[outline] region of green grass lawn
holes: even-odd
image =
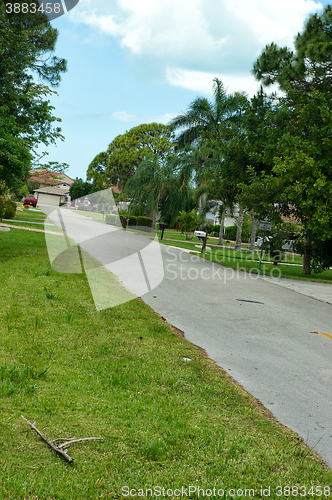
[[[253,488],[255,498],[261,498],[260,488],[271,486],[273,492],[277,486],[299,486],[312,487],[332,485],[332,473],[292,431],[278,424],[256,400],[239,387],[198,348],[188,342],[138,298],[115,308],[96,312],[85,274],[62,274],[51,270],[43,234],[18,229],[0,233],[1,305],[0,318],[0,439],[1,461],[0,499],[12,500],[95,499],[122,498],[122,487],[139,490],[158,486],[172,489],[192,487],[225,489]],[[102,440],[75,444],[67,451],[76,461],[70,466],[49,448],[23,420],[21,414],[35,424],[48,439],[65,438],[102,437]],[[228,493],[219,498],[242,498]],[[193,493],[190,498],[198,498],[198,493]]]
[[[165,229],[163,239],[168,240],[175,240],[188,242],[190,241],[197,244],[202,242],[198,238],[194,236],[189,240],[187,240],[185,234],[178,232],[174,229]],[[210,237],[208,239],[208,244],[213,244],[217,245],[218,241],[218,238]],[[156,232],[160,240],[161,235],[161,231],[160,230],[156,230]]]
[[[14,219],[0,221],[1,222],[14,226],[26,227],[31,229],[35,229],[44,230],[44,226],[43,222],[44,222],[46,218],[45,214],[38,210],[31,208],[25,208],[21,211],[22,204],[18,204],[16,214]],[[48,230],[52,230],[52,226],[47,226]]]
[[[263,257],[260,272],[259,269],[259,256],[260,252],[255,252],[253,256],[247,251],[237,252],[227,249],[213,249],[209,252],[206,252],[205,257],[208,260],[238,270],[254,273],[259,273],[263,275],[283,278],[332,283],[332,269],[319,273],[312,272],[311,275],[304,275],[302,271],[302,257],[292,254],[285,254],[281,263],[276,266],[269,262],[270,257],[265,253]]]
[[[263,253],[260,274],[270,276],[302,280],[331,283],[332,281],[332,269],[319,273],[312,272],[310,276],[304,275],[302,271],[303,260],[301,256],[292,253],[284,252],[282,256],[282,260],[278,266],[272,266],[271,257],[268,253]],[[254,255],[247,250],[242,248],[242,251],[238,251],[225,247],[211,247],[211,250],[207,250],[205,257],[206,259],[221,265],[246,272],[259,273],[260,249],[255,250]],[[177,234],[172,230],[167,230],[161,243],[191,250],[194,252],[201,250],[195,245],[203,246],[197,237],[190,241],[186,240],[184,235]],[[215,240],[208,238],[207,246],[215,244]]]

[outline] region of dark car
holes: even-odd
[[[37,203],[37,199],[33,196],[28,196],[24,198],[23,203],[25,205],[33,205],[31,206],[36,207]]]

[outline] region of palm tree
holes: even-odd
[[[199,177],[201,185],[205,185],[206,181],[203,169],[206,162],[207,158],[214,158],[215,153],[211,147],[210,155],[206,150],[207,139],[212,138],[214,143],[221,147],[222,142],[227,141],[229,130],[234,124],[240,125],[242,115],[247,106],[248,102],[247,96],[243,93],[237,93],[228,95],[222,82],[216,77],[213,81],[213,93],[214,99],[212,103],[206,98],[200,97],[196,98],[190,105],[186,113],[183,113],[175,117],[169,124],[173,130],[181,130],[176,139],[178,149],[184,149],[190,145],[196,147],[196,154],[199,158],[192,162],[191,169],[186,164],[186,171],[188,176],[193,177],[192,172],[196,170],[196,177]],[[204,205],[204,194],[202,194],[199,205],[201,210]],[[222,238],[222,234],[219,234],[219,242]]]
[[[213,81],[213,89],[214,101],[210,102],[207,98],[197,97],[190,105],[187,112],[179,115],[169,122],[169,126],[174,130],[185,129],[181,131],[176,140],[177,146],[181,148],[188,144],[194,144],[200,146],[202,142],[211,132],[221,138],[223,133],[222,126],[227,126],[228,123],[233,122],[238,119],[243,107],[246,103],[247,99],[245,95],[241,93],[229,95],[227,94],[223,84],[217,77]]]
[[[132,206],[139,206],[152,216],[154,229],[158,215],[160,203],[168,201],[177,209],[175,213],[171,212],[171,219],[175,219],[182,206],[181,196],[183,192],[179,186],[177,177],[173,170],[172,163],[169,157],[160,162],[155,156],[147,156],[138,166],[135,174],[127,182],[124,191],[124,195],[130,197]]]

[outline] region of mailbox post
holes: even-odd
[[[195,231],[194,234],[194,236],[198,237],[202,242],[202,254],[206,253],[205,252],[207,241],[208,235],[207,237],[207,232],[203,231]]]
[[[123,218],[126,222],[126,229],[128,229],[129,220],[129,216],[123,216]]]
[[[161,236],[161,240],[163,239],[164,231],[168,226],[166,223],[159,223],[159,229],[162,231]]]
[[[264,244],[265,240],[265,232],[267,231],[271,232],[272,230],[272,223],[270,218],[268,217],[266,217],[260,221],[259,226],[259,230],[263,230],[263,239],[262,243],[261,250],[259,265],[259,270],[260,272],[263,253]]]

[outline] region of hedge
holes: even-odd
[[[137,219],[137,226],[144,227],[152,228],[153,221],[152,219],[148,217],[138,216]]]
[[[128,219],[124,218],[129,216],[129,219],[128,226],[133,227],[137,226],[142,227],[151,228],[153,223],[153,221],[151,218],[147,217],[140,216],[138,217],[130,215],[126,216],[120,215],[120,216],[108,214],[105,216],[105,220],[106,224],[114,225],[120,227],[119,222],[120,219],[123,228],[127,228],[127,220]]]
[[[105,219],[106,224],[108,224],[120,227],[120,222],[121,222],[118,215],[106,214]]]
[[[232,225],[225,228],[224,235],[223,234],[224,239],[229,240],[236,241],[237,227],[236,225]]]

